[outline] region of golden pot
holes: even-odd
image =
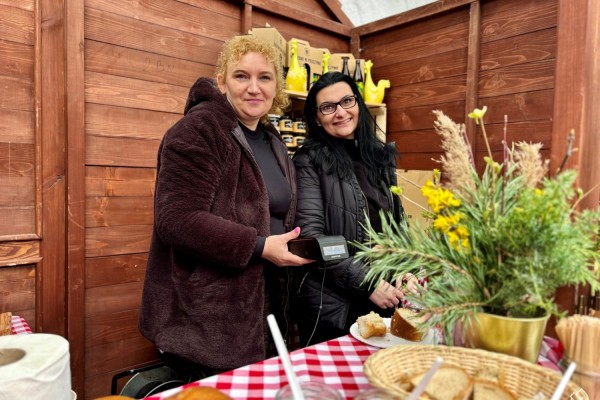
[[[534,318],[514,318],[501,316],[480,312],[475,314],[469,323],[463,327],[463,342],[465,346],[487,350],[514,356],[524,359],[533,363],[537,362],[540,349],[549,316]]]

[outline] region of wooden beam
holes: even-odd
[[[562,163],[567,149],[567,136],[572,129],[576,134],[573,146],[579,148],[583,124],[582,116],[585,87],[583,79],[583,56],[585,47],[586,13],[582,12],[586,7],[587,0],[558,0],[557,54],[554,105],[554,122],[553,127],[550,171],[553,175]],[[579,163],[579,153],[574,153],[564,167],[570,168]]]
[[[343,11],[340,4],[339,0],[322,0],[324,4],[332,14],[336,16],[341,23],[348,26],[353,27],[354,25]]]
[[[268,0],[246,0],[245,3],[252,6],[267,12],[281,16],[293,20],[300,21],[304,24],[323,30],[335,33],[349,38],[351,34],[351,27],[301,10]]]
[[[40,81],[36,82],[41,92],[40,108],[35,111],[40,114],[40,128],[41,166],[42,239],[40,253],[43,258],[36,268],[36,331],[44,333],[51,333],[66,336],[65,303],[66,295],[65,256],[66,240],[65,223],[66,219],[65,196],[66,192],[65,159],[66,142],[65,131],[65,65],[66,61],[65,46],[65,0],[39,0],[39,20],[35,23],[41,25],[39,47],[35,49],[36,59],[40,59]]]
[[[391,28],[394,28],[407,23],[412,22],[434,15],[473,3],[479,0],[441,0],[428,4],[421,7],[403,12],[399,14],[363,25],[354,28],[360,36],[370,34]]]
[[[362,49],[360,45],[360,36],[354,29],[351,34],[351,44],[350,42],[351,48],[351,52],[354,56],[354,57],[358,59],[362,57],[361,56]]]
[[[584,54],[584,81],[586,90],[584,96],[583,126],[581,146],[580,185],[588,194],[581,204],[582,208],[590,208],[594,209],[600,207],[600,158],[598,154],[600,147],[600,102],[600,3],[596,0],[587,0],[587,15]]]
[[[66,312],[67,326],[66,337],[70,344],[72,388],[80,398],[85,398],[84,390],[85,370],[85,222],[85,187],[85,127],[84,48],[84,0],[68,0],[65,9],[65,53],[67,62],[65,66],[66,124],[66,183],[66,209],[68,210],[66,224],[66,274]]]
[[[244,4],[243,7],[241,14],[241,33],[243,34],[247,34],[252,28],[252,6],[248,4]]]
[[[481,26],[481,6],[479,1],[471,3],[470,9],[469,33],[467,59],[467,70],[465,96],[465,113],[464,118],[466,134],[472,149],[476,148],[476,124],[472,119],[468,118],[468,114],[477,107],[479,87],[478,88],[479,78],[480,52],[480,46],[481,36],[480,32]]]

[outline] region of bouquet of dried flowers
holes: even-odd
[[[382,213],[383,231],[377,232],[367,223],[368,240],[365,244],[354,243],[359,249],[357,256],[370,264],[366,279],[373,284],[384,278],[392,279],[416,271],[428,279],[427,289],[408,296],[408,300],[423,307],[422,312],[433,316],[424,324],[429,327],[440,324],[448,341],[458,320],[465,323],[476,310],[504,316],[533,317],[560,313],[553,299],[558,287],[574,284],[590,284],[594,290],[599,287],[598,272],[600,254],[597,236],[600,210],[577,211],[577,203],[584,195],[573,187],[577,174],[570,169],[547,178],[547,164],[540,155],[541,144],[516,143],[510,149],[505,145],[505,158],[502,164],[493,161],[483,122],[486,107],[469,114],[482,128],[489,155],[485,159],[485,170],[479,175],[476,170],[470,146],[466,139],[464,125],[455,123],[440,111],[433,111],[437,118],[434,127],[441,137],[444,154],[440,160],[444,178],[437,169],[421,189],[428,202],[427,216],[432,220],[428,227],[399,226]]]

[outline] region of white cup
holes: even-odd
[[[321,382],[300,382],[299,385],[304,396],[305,400],[343,400],[343,398],[337,390]],[[294,400],[291,386],[287,385],[281,388],[280,388],[276,395],[275,400]]]

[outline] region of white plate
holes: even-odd
[[[373,336],[368,338],[364,338],[359,334],[358,326],[356,322],[350,327],[350,333],[353,337],[362,342],[369,345],[380,348],[386,348],[397,345],[434,344],[435,334],[434,329],[430,329],[421,341],[410,341],[391,334],[389,330],[390,328],[391,318],[383,318],[387,328],[387,332],[385,336]]]

